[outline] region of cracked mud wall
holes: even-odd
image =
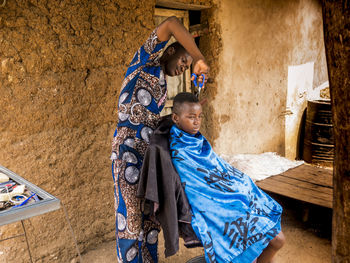
[[[203,107],[204,118],[201,127],[201,131],[208,140],[209,140],[213,147],[215,147],[216,140],[220,135],[220,121],[216,118],[218,106],[213,103],[214,98],[215,98],[220,90],[218,87],[218,74],[221,69],[220,67],[219,60],[222,50],[222,34],[219,16],[220,5],[221,1],[216,0],[211,2],[211,8],[201,11],[201,23],[208,23],[209,33],[200,37],[200,48],[210,68],[209,78],[207,82],[205,90],[203,91],[200,99],[205,99],[207,100]],[[223,105],[228,103],[227,98],[223,100],[222,99]]]
[[[110,171],[110,146],[117,118],[116,113],[116,104],[122,80],[132,55],[147,37],[154,27],[153,20],[155,1],[120,0],[110,1],[52,1],[22,1],[8,0],[0,11],[0,164],[6,167],[60,199],[66,205],[81,250],[88,249],[105,240],[114,238],[114,205],[112,177]],[[24,222],[27,229],[30,245],[35,262],[67,262],[75,255],[74,245],[62,210],[29,219]],[[29,262],[24,239],[21,237],[0,243],[0,262]],[[0,227],[0,240],[22,232],[19,222]]]
[[[323,35],[322,10],[320,0],[279,1],[263,0],[265,1],[247,0],[232,1],[228,0],[216,1],[217,9],[213,10],[211,16],[212,31],[206,43],[208,50],[213,56],[215,66],[210,75],[215,80],[206,91],[208,102],[206,106],[205,125],[203,131],[214,146],[215,151],[226,154],[245,153],[257,153],[272,151],[284,155],[285,145],[284,117],[283,112],[286,108],[286,95],[288,83],[288,66],[303,64],[309,62],[315,62],[314,75],[314,88],[328,80]],[[219,32],[216,38],[214,30]]]
[[[99,243],[114,238],[114,206],[113,189],[109,158],[111,141],[116,123],[116,104],[123,76],[133,54],[154,27],[153,20],[155,1],[118,0],[112,1],[33,1],[8,0],[4,8],[0,9],[0,164],[8,168],[57,197],[66,205],[81,250],[90,249]],[[315,86],[327,80],[326,76],[320,8],[318,0],[282,1],[245,1],[211,0],[212,9],[203,10],[201,20],[209,22],[209,34],[200,38],[200,46],[211,68],[210,76],[211,80],[203,94],[208,101],[204,107],[205,119],[202,130],[219,153],[275,151],[283,153],[284,119],[279,118],[280,112],[284,110],[287,85],[287,65],[302,63],[311,59],[315,60]],[[34,259],[38,262],[68,262],[74,254],[74,243],[70,235],[63,210],[25,220]],[[19,238],[0,243],[0,262],[28,262],[24,238]],[[21,233],[20,223],[0,227],[0,239]],[[180,2],[209,5],[208,1],[181,0]],[[307,24],[305,17],[312,18]]]

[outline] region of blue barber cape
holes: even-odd
[[[278,203],[256,186],[248,176],[231,166],[216,154],[209,143],[199,132],[195,136],[178,129],[175,124],[171,129],[170,136],[170,149],[173,163],[180,177],[181,181],[185,186],[185,191],[192,209],[192,227],[204,246],[206,261],[222,263],[250,263],[257,258],[268,244],[281,230],[281,218],[282,208]]]

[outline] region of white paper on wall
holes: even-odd
[[[286,105],[285,126],[285,157],[292,160],[296,159],[297,153],[297,145],[299,132],[299,128],[302,115],[307,105],[307,94],[313,92],[313,82],[314,66],[314,62],[307,63],[295,66],[288,66],[288,84]]]

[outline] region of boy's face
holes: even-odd
[[[199,130],[201,125],[202,115],[202,108],[200,103],[183,103],[181,106],[181,110],[179,114],[173,113],[172,118],[174,122],[178,127],[180,129],[190,134],[195,135]]]

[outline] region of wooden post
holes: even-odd
[[[335,156],[333,182],[334,186],[332,236],[332,263],[350,263],[350,1],[344,0],[323,0],[323,13],[325,45],[327,61],[333,117],[335,145]]]

